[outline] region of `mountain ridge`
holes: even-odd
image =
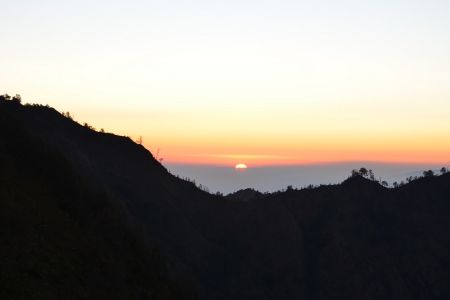
[[[137,234],[139,243],[158,248],[167,261],[169,277],[185,283],[189,288],[197,291],[200,299],[323,299],[336,298],[385,299],[445,299],[450,293],[445,281],[449,274],[450,241],[446,233],[450,228],[448,218],[449,212],[450,174],[419,179],[395,189],[389,189],[357,175],[338,185],[327,185],[299,190],[292,189],[265,195],[256,201],[234,201],[200,190],[192,183],[172,176],[145,148],[128,138],[98,132],[76,123],[49,107],[29,106],[0,101],[0,114],[4,137],[6,132],[39,140],[38,149],[48,148],[68,162],[68,167],[107,199],[107,204],[116,207],[125,225]],[[41,178],[46,185],[53,185],[56,179],[48,174],[40,177],[34,173],[36,169],[32,163],[28,167],[31,183]],[[2,139],[0,150],[6,165],[11,152],[3,147],[11,138]],[[99,213],[89,205],[77,209],[96,218]],[[66,203],[76,206],[85,202],[81,196]],[[25,171],[11,165],[11,171],[21,174]],[[22,149],[18,158],[26,158],[27,150]],[[22,128],[23,132],[15,132],[13,128]],[[114,236],[114,230],[104,232]],[[83,214],[73,217],[79,220]],[[14,124],[6,120],[6,115]]]

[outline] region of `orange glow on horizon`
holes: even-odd
[[[417,130],[405,132],[365,131],[361,129],[356,129],[352,132],[338,133],[313,130],[309,133],[305,132],[267,136],[257,132],[252,135],[240,133],[236,134],[207,134],[191,136],[187,135],[172,136],[168,133],[166,137],[157,136],[144,138],[144,143],[153,153],[159,147],[165,163],[182,164],[215,165],[234,167],[238,163],[243,161],[254,166],[323,164],[360,161],[399,164],[440,164],[447,165],[450,161],[450,135],[442,129],[439,131],[429,132]],[[157,141],[152,145],[147,141],[151,140]]]
[[[353,162],[369,162],[378,163],[401,164],[422,164],[445,165],[449,163],[448,154],[445,152],[440,153],[437,151],[425,157],[422,153],[408,152],[401,152],[379,153],[376,156],[371,153],[357,153],[350,151],[347,153],[336,152],[335,155],[324,153],[309,154],[307,159],[302,159],[303,155],[282,156],[254,155],[254,156],[246,154],[242,155],[235,154],[231,155],[184,155],[168,157],[163,162],[175,164],[215,165],[220,166],[235,166],[236,162],[244,160],[256,167],[269,166],[309,165],[316,164],[329,164]]]

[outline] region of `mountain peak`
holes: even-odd
[[[355,175],[353,176],[352,176],[343,181],[342,184],[344,186],[380,186],[380,184],[376,181],[372,180],[362,176],[363,175]]]

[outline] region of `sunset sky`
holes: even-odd
[[[254,166],[305,164],[357,161],[408,163],[449,163],[450,156],[450,1],[333,1],[81,1],[0,1],[0,67],[0,93],[21,94],[25,102],[48,104],[61,111],[70,111],[77,121],[136,139],[141,136],[146,147],[155,154],[158,147],[165,162],[233,166],[239,162]]]

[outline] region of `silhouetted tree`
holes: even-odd
[[[398,188],[399,186],[399,184],[395,181],[394,183],[393,181],[393,186],[394,188]]]
[[[5,94],[0,96],[0,101],[10,101],[11,103],[20,104],[22,99],[20,95],[18,94],[12,97],[7,94]]]
[[[440,172],[442,175],[447,173],[448,171],[446,167],[442,167],[440,170]]]
[[[64,112],[61,114],[70,120],[73,120],[73,118],[71,114],[69,113],[71,112]]]
[[[9,94],[3,94],[5,95],[1,95],[0,98],[1,101],[7,101],[11,100],[11,96],[7,95]]]
[[[382,185],[385,187],[389,187],[387,186],[389,185],[387,181],[382,181],[381,184]]]
[[[351,177],[355,177],[359,175],[359,174],[358,170],[354,169],[351,171]]]
[[[429,171],[423,171],[423,176],[426,177],[432,177],[434,176],[434,172],[431,170],[427,170]]]
[[[366,177],[368,176],[368,170],[366,168],[362,167],[361,169],[360,167],[359,173],[361,176]]]
[[[210,191],[208,187],[201,184],[199,184],[198,187],[199,189],[205,192],[209,193]]]
[[[369,177],[371,180],[375,181],[375,176],[372,170],[370,168],[368,171]]]
[[[85,127],[91,130],[95,130],[95,128],[89,124],[85,122],[83,125]]]
[[[22,99],[20,95],[18,94],[17,94],[13,97],[12,97],[11,101],[15,102],[19,104],[20,104]]]

